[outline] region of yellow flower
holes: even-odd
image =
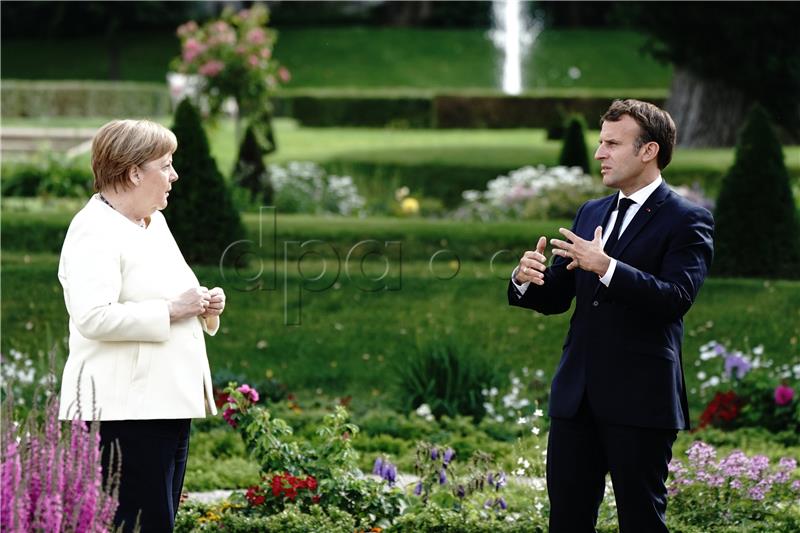
[[[405,197],[401,203],[401,210],[403,214],[410,215],[414,215],[418,213],[420,208],[418,200],[412,197]]]

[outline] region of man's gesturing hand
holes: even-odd
[[[537,244],[535,251],[526,251],[520,260],[516,275],[516,281],[521,284],[527,282],[531,282],[538,285],[544,285],[544,272],[546,268],[546,256],[543,254],[547,243],[545,236],[541,236]]]
[[[602,277],[607,272],[610,262],[610,257],[605,254],[602,243],[602,227],[598,226],[595,231],[593,240],[589,241],[582,239],[569,230],[561,227],[558,231],[567,238],[570,242],[563,241],[558,239],[551,239],[551,244],[555,247],[552,254],[573,260],[565,267],[569,270],[580,268],[587,271],[593,272]]]

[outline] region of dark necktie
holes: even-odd
[[[604,246],[604,252],[608,253],[612,251],[619,239],[620,231],[626,212],[635,202],[628,198],[623,198],[619,200],[618,214],[611,234]]]

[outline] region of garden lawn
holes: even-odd
[[[498,53],[487,37],[487,29],[343,28],[281,28],[274,54],[294,74],[289,88],[328,87],[452,89],[475,88],[490,89],[498,87],[497,74]],[[621,30],[569,30],[547,29],[539,36],[524,66],[525,86],[531,88],[571,88],[575,87],[628,89],[647,88],[666,89],[670,83],[671,69],[640,52],[646,37],[633,32]],[[2,78],[9,79],[107,79],[108,59],[105,45],[100,37],[64,40],[4,40],[2,48]],[[178,39],[168,31],[157,33],[127,33],[120,36],[120,42],[125,43],[120,54],[121,80],[164,82],[169,63],[179,52]],[[580,77],[574,79],[567,73],[572,66],[580,69]]]
[[[227,289],[228,305],[220,334],[206,341],[212,369],[224,369],[261,379],[268,373],[287,385],[301,399],[319,395],[352,395],[354,403],[396,405],[400,399],[393,393],[398,369],[415,349],[418,340],[455,337],[478,348],[500,373],[523,368],[543,369],[549,379],[558,361],[569,315],[545,317],[507,305],[505,275],[511,271],[511,260],[500,263],[494,275],[487,261],[464,262],[453,278],[456,265],[445,255],[432,262],[417,260],[394,264],[389,278],[400,282],[398,290],[367,292],[357,286],[365,281],[356,275],[351,282],[343,271],[331,288],[320,292],[301,291],[297,267],[290,261],[286,292],[282,289],[285,271],[280,264],[277,270],[278,290],[239,290],[246,284],[229,274],[224,282],[217,267],[194,268],[201,282],[209,286],[219,285]],[[686,334],[683,356],[690,391],[699,385],[693,368],[699,346],[713,339],[728,343],[732,349],[764,345],[764,355],[779,364],[800,361],[800,307],[800,282],[710,279],[686,319]],[[29,255],[5,252],[2,267],[2,353],[13,347],[31,355],[40,366],[49,342],[66,335],[66,317],[61,290],[56,277],[57,256],[49,254]],[[365,270],[369,276],[378,277],[384,268],[378,261],[366,261]],[[319,264],[306,259],[301,266],[307,278],[319,273]],[[690,396],[695,417],[700,409],[695,396]]]

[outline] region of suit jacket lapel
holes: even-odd
[[[620,237],[614,248],[610,251],[610,255],[615,258],[619,258],[624,250],[633,239],[653,217],[658,209],[663,203],[670,190],[666,182],[662,182],[660,186],[653,192],[639,209]]]

